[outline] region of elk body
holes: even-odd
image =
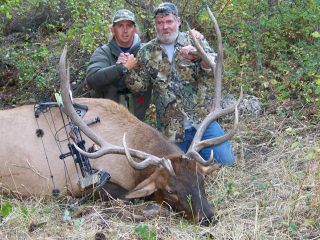
[[[221,109],[220,104],[222,69],[222,63],[223,59],[221,37],[218,25],[210,11],[209,12],[212,16],[218,39],[218,61],[215,67],[211,64],[215,72],[216,101],[212,111],[204,120],[197,132],[189,150],[185,155],[177,146],[168,141],[157,131],[130,114],[125,108],[114,102],[104,99],[75,99],[74,102],[88,106],[89,110],[83,119],[79,117],[72,105],[69,93],[69,71],[66,66],[66,47],[61,56],[59,67],[63,105],[63,112],[83,131],[87,147],[96,144],[100,147],[97,152],[89,153],[75,146],[83,155],[90,158],[92,167],[99,170],[107,171],[111,177],[110,182],[106,183],[100,191],[102,197],[107,192],[114,197],[130,199],[148,196],[159,203],[165,202],[175,210],[185,212],[187,217],[207,224],[213,219],[213,209],[206,198],[204,186],[204,176],[214,170],[217,167],[211,164],[212,160],[206,161],[197,153],[203,148],[207,146],[220,143],[230,138],[235,134],[238,124],[237,105],[226,109]],[[53,188],[63,190],[77,197],[81,196],[82,192],[78,185],[78,174],[73,160],[70,156],[63,161],[59,159],[60,154],[68,151],[66,138],[68,134],[59,131],[55,138],[61,140],[59,145],[52,136],[53,129],[61,129],[63,124],[59,108],[52,108],[50,112],[39,115],[38,122],[34,116],[34,106],[24,106],[15,109],[0,111],[0,132],[1,136],[0,153],[0,186],[3,191],[12,191],[27,196],[50,195]],[[236,113],[234,128],[223,137],[201,141],[204,130],[214,120],[233,111]],[[86,121],[98,117],[102,122],[87,127]],[[196,45],[200,55],[205,59],[205,54],[200,47]],[[43,136],[38,136],[35,131],[40,128],[43,130]],[[52,116],[53,121],[44,116],[48,115]]]
[[[38,127],[34,113],[34,105],[28,105],[13,109],[0,111],[0,133],[2,137],[2,142],[0,145],[0,159],[1,163],[0,176],[2,187],[6,185],[11,189],[25,196],[49,194],[52,189],[51,175],[49,171],[51,168],[54,183],[62,190],[66,184],[71,184],[68,190],[76,196],[80,195],[77,184],[77,176],[73,160],[70,156],[63,161],[59,159],[60,154],[68,152],[66,137],[64,130],[59,108],[52,108],[50,113],[53,117],[51,121],[47,113],[40,114],[38,120]],[[101,122],[92,126],[93,130],[100,133],[106,139],[112,143],[118,145],[122,145],[123,134],[127,132],[127,141],[130,147],[153,153],[159,156],[162,151],[167,155],[178,149],[173,145],[169,145],[160,134],[146,124],[139,121],[123,107],[111,101],[103,99],[76,99],[76,102],[88,106],[89,110],[83,120],[92,119],[99,116]],[[140,175],[140,171],[136,173],[128,164],[125,156],[117,155],[108,155],[91,161],[94,168],[99,169],[103,169],[110,172],[115,172],[112,181],[127,189],[133,189],[140,179],[127,178],[127,176]],[[62,140],[60,149],[56,142],[51,132],[54,128],[53,121],[56,129],[61,129],[56,137]],[[39,128],[43,130],[43,137],[38,137],[35,131]],[[70,180],[65,177],[64,163],[66,165]],[[86,138],[86,145],[90,146],[90,140]]]
[[[213,214],[212,208],[208,203],[204,195],[203,176],[209,169],[205,170],[195,162],[182,157],[181,151],[174,145],[167,142],[161,134],[129,113],[126,108],[112,101],[104,99],[76,99],[77,102],[88,106],[89,110],[83,120],[99,117],[102,122],[92,125],[91,129],[98,133],[109,142],[122,147],[123,134],[126,133],[126,139],[128,147],[140,150],[160,157],[165,156],[171,159],[172,166],[175,172],[174,178],[165,168],[149,166],[141,170],[137,170],[131,167],[127,160],[125,155],[110,154],[91,160],[92,168],[105,170],[112,176],[110,181],[114,186],[118,186],[119,192],[113,190],[114,198],[122,195],[124,189],[126,198],[137,198],[152,195],[151,199],[161,202],[165,201],[179,211],[191,210],[187,201],[187,196],[191,196],[193,205],[200,205],[193,207],[193,211],[198,208],[199,220],[205,217],[211,218]],[[0,184],[2,191],[12,191],[23,196],[37,196],[50,195],[53,188],[52,179],[55,187],[62,191],[65,190],[77,197],[81,197],[81,191],[78,185],[78,177],[73,159],[69,157],[63,161],[59,159],[60,152],[67,152],[67,141],[62,141],[60,150],[51,134],[52,122],[49,122],[50,128],[45,117],[40,114],[38,127],[34,114],[34,107],[30,105],[8,110],[0,111],[0,133],[2,137],[0,148]],[[57,129],[63,127],[59,109],[54,107],[51,111]],[[44,134],[42,138],[37,136],[36,132],[40,125]],[[61,130],[61,140],[66,138]],[[42,143],[42,139],[46,150],[46,155]],[[90,139],[85,140],[90,146]],[[200,209],[202,204],[206,209]],[[108,189],[108,182],[104,188]]]

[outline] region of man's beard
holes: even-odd
[[[157,37],[160,41],[161,43],[166,44],[170,44],[175,42],[178,36],[179,32],[178,28],[168,36],[167,35],[165,36],[157,32]]]

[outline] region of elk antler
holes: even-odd
[[[132,157],[128,162],[131,166],[135,168],[140,169],[147,167],[149,165],[156,165],[164,168],[172,175],[174,175],[174,171],[172,166],[171,161],[166,159],[157,157],[153,155],[140,151],[132,149],[126,149],[122,147],[111,144],[106,141],[100,136],[95,133],[92,129],[88,127],[86,123],[79,117],[74,108],[71,102],[70,91],[70,79],[69,66],[67,69],[66,62],[67,46],[65,45],[64,49],[61,55],[59,63],[60,85],[63,104],[63,110],[68,117],[72,120],[74,124],[78,126],[83,132],[89,138],[98,145],[101,147],[97,152],[89,153],[85,151],[80,148],[74,143],[74,147],[83,155],[90,158],[97,158],[102,156],[106,154],[118,154],[125,155],[127,152],[133,156],[144,161],[140,163],[133,163]]]
[[[159,165],[159,161],[160,161],[162,166],[167,166],[164,168],[169,169],[170,174],[173,176],[175,176],[175,172],[174,172],[172,167],[171,160],[169,160],[164,158],[158,159],[160,158],[149,157],[145,159],[145,160],[141,162],[137,162],[132,159],[129,149],[127,147],[125,138],[126,136],[126,134],[124,134],[123,139],[123,144],[126,156],[129,163],[133,168],[138,169],[143,169],[150,165]]]
[[[222,39],[220,29],[218,23],[216,19],[212,13],[209,7],[207,6],[208,13],[214,25],[215,30],[217,37],[217,61],[216,66],[211,60],[203,49],[198,41],[194,36],[188,24],[189,31],[192,37],[199,56],[209,65],[214,73],[215,90],[214,97],[214,103],[212,107],[208,116],[202,121],[186,154],[187,156],[192,157],[201,164],[207,166],[212,163],[213,157],[212,157],[207,161],[202,158],[199,153],[200,150],[206,147],[219,144],[227,140],[232,138],[237,131],[238,127],[239,116],[238,111],[238,106],[242,97],[242,87],[241,89],[240,96],[236,103],[232,106],[224,109],[222,109],[220,104],[221,100],[222,81],[223,73],[223,50]],[[233,112],[235,112],[235,119],[233,129],[231,130],[223,136],[215,138],[205,140],[201,141],[202,136],[209,125],[211,123],[215,120],[223,116]]]

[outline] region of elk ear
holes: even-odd
[[[139,198],[148,196],[155,192],[157,190],[155,182],[153,178],[151,177],[150,177],[139,184],[131,191],[126,195],[126,198],[130,199],[135,198]]]
[[[199,171],[200,172],[205,176],[211,174],[211,173],[220,169],[220,165],[218,164],[213,164],[208,166],[204,166],[198,163],[197,164],[197,168]]]

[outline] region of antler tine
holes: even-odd
[[[223,49],[221,32],[218,23],[216,19],[212,13],[209,7],[207,6],[208,13],[214,25],[214,27],[217,37],[217,61],[215,65],[210,59],[201,46],[198,41],[191,32],[192,37],[196,48],[198,52],[202,59],[208,63],[214,73],[214,82],[215,86],[214,101],[211,111],[207,117],[203,120],[198,129],[194,137],[193,141],[188,150],[187,155],[193,158],[201,164],[206,166],[211,164],[212,160],[214,159],[210,158],[207,162],[202,158],[198,152],[202,149],[206,147],[221,143],[233,137],[236,132],[238,128],[238,106],[242,97],[242,88],[241,91],[240,96],[236,104],[226,109],[222,109],[220,104],[221,100],[222,83],[223,71]],[[211,122],[223,116],[233,112],[235,110],[235,120],[233,129],[223,136],[216,138],[200,141],[205,131]]]
[[[186,22],[189,34],[190,34],[192,38],[196,49],[197,49],[197,53],[201,58],[202,59],[210,66],[210,68],[214,69],[215,68],[215,64],[214,63],[208,56],[205,52],[203,48],[201,46],[197,38],[196,38],[191,30],[191,29],[188,22]]]
[[[217,60],[216,65],[213,60],[209,58],[209,57],[202,47],[199,42],[195,37],[193,33],[190,28],[189,24],[187,22],[187,26],[194,43],[194,45],[198,52],[198,54],[201,58],[203,60],[209,65],[214,73],[214,82],[215,86],[214,101],[214,105],[211,107],[214,109],[219,109],[221,108],[220,104],[221,100],[222,82],[223,68],[223,48],[221,32],[217,21],[213,14],[208,6],[207,5],[207,9],[210,17],[214,24],[214,28],[217,36]]]
[[[156,165],[164,168],[171,174],[169,175],[175,176],[175,173],[170,160],[163,158],[159,158],[152,155],[151,155],[143,161],[141,162],[137,162],[133,160],[128,149],[126,142],[126,134],[124,134],[123,139],[123,144],[126,156],[129,163],[133,168],[138,169],[143,169],[150,165]]]
[[[192,157],[202,165],[207,166],[211,164],[214,158],[211,158],[207,161],[203,159],[199,153],[203,148],[210,146],[217,145],[226,141],[227,140],[232,138],[236,133],[238,129],[239,122],[239,118],[238,107],[241,100],[243,94],[241,89],[240,97],[236,103],[232,106],[228,108],[222,110],[218,112],[212,112],[205,118],[201,124],[201,126],[207,126],[200,129],[198,129],[190,146],[186,154],[187,156]],[[235,118],[233,128],[224,135],[219,137],[203,140],[201,142],[201,137],[202,137],[206,128],[212,121],[212,119],[217,119],[222,116],[226,115],[235,111]]]
[[[87,125],[78,115],[73,107],[71,102],[69,82],[70,80],[69,68],[66,67],[66,63],[67,45],[65,45],[64,49],[61,55],[59,63],[60,85],[63,104],[63,110],[70,118],[84,133],[84,134],[101,147],[97,152],[89,153],[85,151],[80,148],[74,143],[74,147],[83,155],[90,158],[97,158],[102,156],[106,154],[117,154],[126,155],[130,164],[133,168],[140,169],[146,168],[149,165],[155,165],[160,166],[164,168],[172,175],[174,175],[174,171],[172,166],[171,161],[163,158],[159,158],[153,155],[140,151],[117,146],[109,143],[102,138],[98,135],[90,128]],[[140,163],[135,162],[132,158],[131,155],[135,157],[144,161]],[[125,135],[124,137],[124,143],[125,141]]]
[[[214,105],[212,110],[221,108],[220,104],[221,100],[222,83],[223,73],[223,63],[224,59],[223,48],[221,32],[217,21],[209,7],[207,5],[207,10],[211,19],[212,20],[214,24],[214,28],[217,36],[217,59],[216,66],[214,74],[215,88],[214,101]]]

